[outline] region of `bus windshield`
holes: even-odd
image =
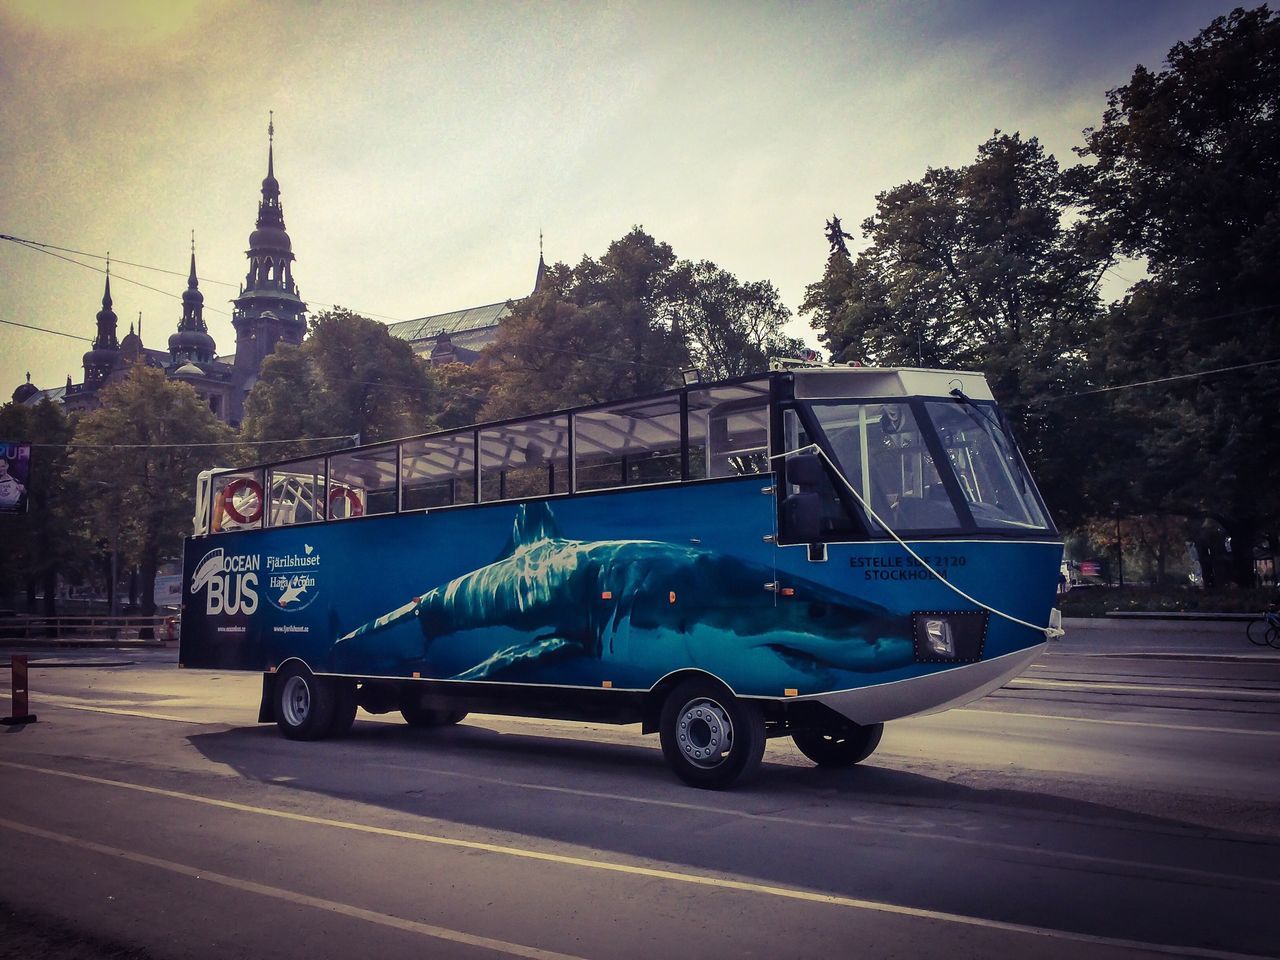
[[[809,406],[832,454],[850,484],[881,521],[896,531],[957,532],[974,529],[984,532],[1047,531],[1052,529],[1026,469],[993,404],[944,400],[910,401],[905,399],[883,402],[812,402]],[[882,532],[884,527],[868,514],[862,521],[873,534]]]

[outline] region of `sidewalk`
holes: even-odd
[[[1104,618],[1064,618],[1065,636],[1050,643],[1049,652],[1102,656],[1131,656],[1147,658],[1261,660],[1280,662],[1280,650],[1253,645],[1246,637],[1246,621],[1235,620]]]

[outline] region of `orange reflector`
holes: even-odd
[[[613,685],[611,680],[603,680],[602,683],[602,687],[607,688],[612,688]]]
[[[788,697],[798,696],[798,688],[784,688],[784,696],[790,696]]]
[[[275,665],[270,665],[272,666],[269,666],[267,671],[268,673],[272,673],[276,672],[276,668],[277,669]]]
[[[420,672],[416,671],[415,670],[412,674],[412,678],[415,679],[420,679]]]
[[[788,596],[786,597],[794,596],[795,592],[794,588],[786,587],[780,591],[782,596]]]
[[[672,591],[669,594],[669,603],[674,604],[676,601],[676,592]]]
[[[612,600],[613,596],[611,591],[605,591],[601,593],[601,599],[606,600]]]

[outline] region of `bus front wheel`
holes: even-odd
[[[792,733],[792,738],[798,749],[818,766],[833,767],[845,767],[854,765],[870,756],[878,746],[883,733],[883,723],[865,725],[853,725],[847,728],[833,729],[801,729]]]
[[[748,778],[759,768],[765,746],[765,731],[763,713],[758,705],[740,700],[721,685],[709,679],[693,678],[677,685],[666,697],[661,711],[660,737],[665,758],[678,777],[688,784],[705,789],[723,789],[736,781]]]
[[[302,664],[292,663],[280,670],[276,676],[274,692],[275,715],[278,728],[285,737],[292,740],[318,740],[331,735],[335,726],[335,714],[339,707],[337,692],[327,678],[317,677]]]

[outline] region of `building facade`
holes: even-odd
[[[76,384],[69,375],[65,386],[42,390],[28,381],[13,392],[13,401],[32,405],[46,399],[62,405],[68,414],[95,409],[100,403],[99,394],[105,386],[124,377],[136,362],[163,369],[169,378],[189,383],[218,418],[237,427],[243,417],[244,400],[259,375],[262,363],[281,342],[300,345],[306,330],[306,309],[293,276],[294,255],[284,221],[279,183],[274,174],[274,123],[268,126],[268,170],[262,183],[257,220],[249,238],[248,271],[234,302],[232,323],[236,334],[235,353],[220,356],[203,316],[203,295],[199,288],[193,239],[187,287],[181,296],[182,314],[165,350],[144,347],[141,334],[141,318],[125,337],[117,339],[118,318],[113,308],[109,262],[100,309],[96,316],[96,336],[83,358],[83,380]]]
[[[284,220],[280,185],[274,174],[274,125],[269,123],[267,176],[262,180],[257,220],[249,237],[247,274],[233,303],[234,353],[220,355],[203,317],[203,295],[199,288],[193,237],[187,288],[181,295],[182,312],[175,332],[169,336],[167,350],[147,348],[142,342],[141,317],[123,338],[117,338],[118,318],[113,308],[109,263],[92,348],[83,355],[83,379],[77,383],[68,375],[66,385],[44,390],[30,383],[30,377],[12,393],[14,403],[36,404],[46,399],[62,405],[68,414],[95,409],[100,403],[99,394],[105,386],[124,377],[136,362],[163,369],[169,378],[189,383],[218,418],[238,428],[243,417],[245,399],[257,380],[264,361],[280,343],[300,344],[306,332],[306,306],[293,275],[295,257]],[[390,334],[408,342],[416,355],[433,365],[456,362],[475,363],[482,349],[495,340],[501,321],[511,313],[511,301],[500,302],[388,324]],[[533,292],[541,289],[547,271],[541,248]]]

